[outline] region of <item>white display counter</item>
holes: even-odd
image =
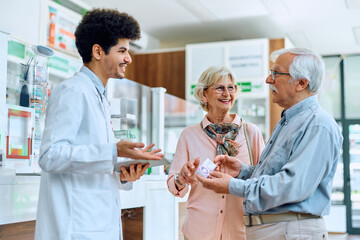
[[[133,183],[133,189],[129,191],[120,190],[121,205],[122,209],[137,208],[144,207],[144,239],[177,239],[178,233],[178,199],[168,192],[166,183],[167,175],[143,175],[141,179]],[[0,211],[0,225],[36,220],[37,205],[40,183],[40,176],[18,176],[0,175],[0,200],[1,204]]]

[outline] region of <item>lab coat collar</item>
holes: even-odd
[[[80,72],[81,72],[87,75],[91,80],[94,84],[98,92],[101,93],[101,99],[104,95],[105,97],[105,89],[101,81],[96,75],[95,73],[90,70],[90,69],[85,66],[82,66],[80,70]]]

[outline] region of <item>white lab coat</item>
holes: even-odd
[[[92,80],[83,71],[84,66],[81,71],[59,85],[52,93],[47,108],[46,123],[41,146],[39,164],[42,169],[35,238],[37,240],[114,240],[122,239],[121,226],[121,212],[119,192],[119,188],[132,189],[132,183],[121,184],[118,177],[113,172],[113,158],[114,150],[113,133],[111,128],[108,104],[103,104]]]

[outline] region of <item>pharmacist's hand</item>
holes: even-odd
[[[179,173],[178,178],[179,182],[183,184],[187,184],[196,183],[197,181],[195,177],[195,173],[199,165],[200,161],[199,157],[195,159],[194,162],[190,161],[187,161],[183,166]]]
[[[155,145],[156,144],[151,144],[148,146],[144,148],[145,144],[144,143],[136,142],[124,141],[120,141],[116,143],[117,147],[117,153],[119,157],[124,157],[133,159],[138,160],[136,159],[145,160],[161,160],[161,159],[164,155],[160,153],[161,149],[157,149],[151,150]]]
[[[215,171],[214,171],[210,173],[211,178],[204,178],[198,175],[196,175],[198,181],[202,183],[204,188],[210,189],[211,190],[217,193],[228,194],[229,194],[229,185],[230,181],[232,178],[230,175],[223,173]]]
[[[214,170],[224,173],[226,173],[232,176],[233,177],[237,177],[240,173],[242,168],[242,164],[239,159],[235,158],[236,157],[231,157],[227,155],[219,155],[215,157],[214,162],[218,167]]]
[[[121,181],[125,181],[132,182],[138,180],[145,172],[148,168],[149,167],[149,163],[143,166],[141,165],[143,164],[140,163],[136,164],[136,168],[135,169],[135,164],[131,164],[128,170],[124,167],[121,167],[120,178]]]

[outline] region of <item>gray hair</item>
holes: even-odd
[[[321,85],[322,81],[324,77],[325,69],[325,65],[323,60],[321,56],[312,51],[308,49],[302,48],[290,48],[288,49],[283,49],[275,51],[271,54],[271,61],[275,62],[278,57],[283,54],[287,53],[291,53],[297,55],[294,59],[289,68],[289,72],[291,76],[291,81],[293,82],[301,78],[309,80],[308,90],[311,92],[317,93]]]
[[[235,76],[230,69],[224,66],[211,66],[202,73],[194,90],[194,97],[199,101],[202,108],[206,111],[208,111],[208,107],[207,104],[202,101],[204,90],[205,90],[211,86],[215,85],[216,82],[222,78],[225,77],[229,76],[234,84],[236,84],[236,78]],[[236,94],[238,93],[238,89],[237,87]]]

